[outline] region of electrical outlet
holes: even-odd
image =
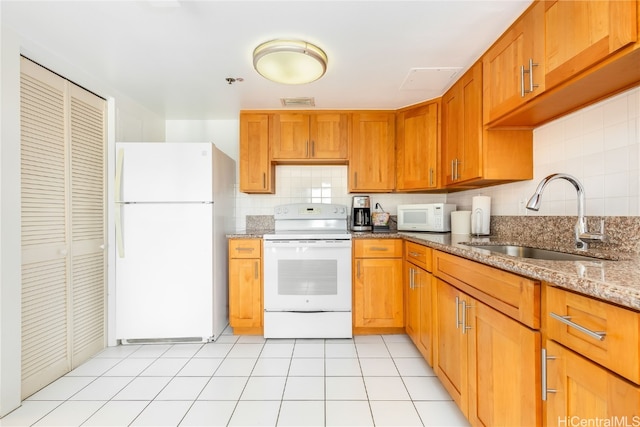
[[[521,215],[526,215],[527,213],[526,205],[527,201],[528,200],[523,198],[518,201],[518,214]]]

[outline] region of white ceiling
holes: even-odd
[[[165,1],[24,1],[0,0],[2,24],[10,27],[31,44],[63,60],[168,119],[235,119],[240,109],[281,109],[280,97],[314,97],[317,109],[395,109],[441,95],[459,75],[450,78],[452,71],[426,72],[420,69],[458,67],[465,71],[527,7],[532,0],[339,1],[186,1],[169,1],[174,7],[157,7]],[[258,75],[252,68],[252,51],[259,43],[275,38],[296,38],[315,43],[325,50],[329,58],[328,71],[321,80],[305,85],[290,86],[273,83]],[[242,77],[244,81],[230,85],[224,80],[228,77]]]

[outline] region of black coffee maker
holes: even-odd
[[[352,200],[351,225],[351,231],[372,231],[372,226],[370,200],[369,196],[354,196]]]

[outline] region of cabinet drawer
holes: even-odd
[[[261,251],[262,243],[261,239],[229,239],[229,258],[261,258]]]
[[[387,258],[402,257],[402,239],[354,239],[354,256],[360,258]]]
[[[422,268],[427,271],[432,272],[432,249],[422,245],[407,241],[405,243],[405,256],[406,260]]]
[[[499,311],[532,328],[540,329],[540,282],[479,263],[438,251],[434,251],[433,264],[433,274]]]
[[[640,385],[640,359],[639,355],[640,347],[640,313],[548,285],[546,295],[545,319],[547,323],[548,337],[572,349],[590,359],[610,369],[635,383]]]

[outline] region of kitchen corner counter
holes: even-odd
[[[398,232],[396,236],[445,252],[521,275],[530,278],[544,281],[559,287],[640,311],[640,257],[635,254],[589,250],[585,253],[571,248],[562,247],[544,248],[600,257],[607,257],[618,259],[614,261],[600,258],[577,261],[549,261],[511,256],[473,247],[463,243],[488,244],[513,244],[539,247],[541,246],[522,241],[514,242],[494,237],[476,237],[463,235],[407,232]]]

